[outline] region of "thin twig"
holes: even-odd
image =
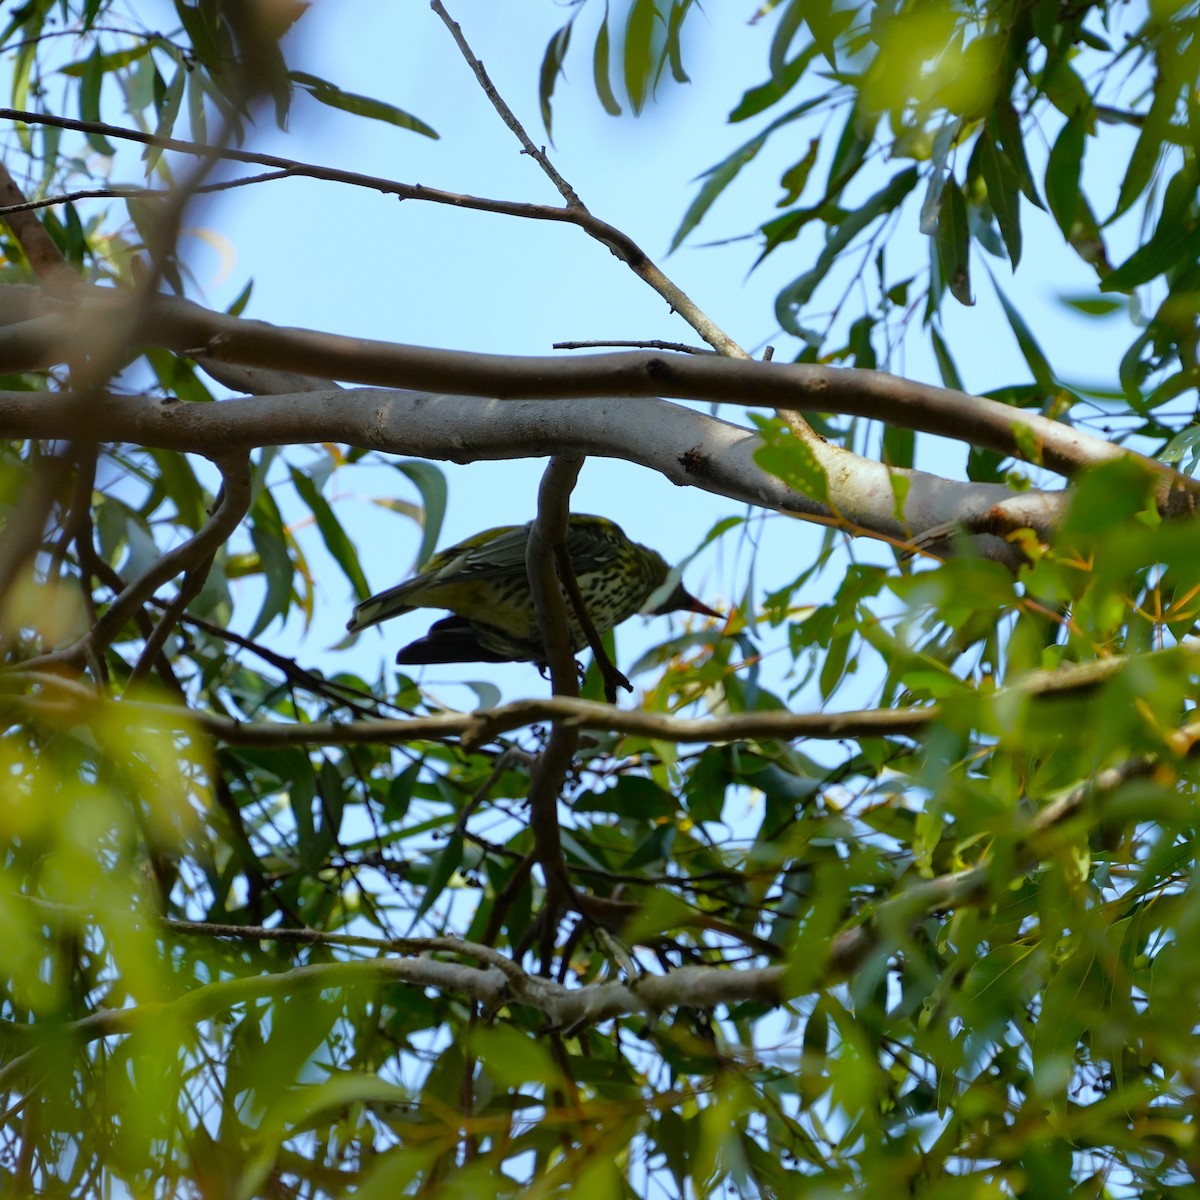
[[[766,739],[784,741],[879,737],[916,737],[942,716],[939,706],[872,709],[834,713],[793,713],[780,710],[735,714],[717,718],[683,718],[640,710],[622,710],[611,705],[572,697],[559,696],[513,701],[494,708],[465,713],[442,713],[406,719],[296,722],[250,722],[181,707],[122,700],[116,711],[145,727],[200,731],[224,745],[261,747],[381,745],[422,741],[460,740],[473,751],[494,741],[500,734],[547,721],[581,730],[602,731],[686,744]],[[91,689],[46,671],[24,668],[5,672],[4,679],[24,682],[38,689],[35,693],[3,696],[3,706],[18,705],[32,712],[74,717],[85,722],[103,698]]]
[[[49,293],[62,296],[71,294],[80,284],[79,278],[45,228],[37,219],[23,210],[26,198],[5,166],[0,161],[0,202],[11,209],[11,215],[6,216],[6,222],[12,230],[31,267]]]
[[[578,675],[568,626],[566,606],[559,584],[554,555],[556,546],[565,546],[569,527],[569,498],[584,460],[581,454],[559,454],[552,457],[543,475],[538,496],[538,513],[530,528],[526,562],[539,632],[555,695],[578,696]]]
[[[37,200],[0,206],[0,217],[7,217],[13,214],[37,210],[86,199],[126,199],[166,200],[174,193],[174,189],[157,188],[111,187],[107,188],[86,189],[53,195]],[[216,193],[240,187],[294,177],[295,171],[282,169],[276,171],[230,180],[198,185],[192,191],[193,195]]]
[[[532,141],[515,115],[497,91],[480,60],[475,56],[466,40],[458,23],[452,20],[440,0],[431,0],[431,7],[447,27],[465,60],[491,103],[504,122],[520,142],[525,153],[532,157],[551,180],[570,208],[587,209],[572,187],[560,174],[546,156]]]
[[[657,339],[641,340],[613,340],[597,339],[582,341],[566,341],[553,343],[552,348],[558,350],[568,350],[610,348],[656,349],[698,355],[711,355],[717,352],[709,347],[699,347],[681,343]]]
[[[447,26],[460,50],[494,108],[519,140],[525,152],[533,158],[565,199],[567,211],[576,214],[578,224],[592,236],[603,243],[666,301],[671,309],[676,312],[720,354],[745,359],[749,355],[672,281],[627,235],[621,234],[619,242],[611,238],[611,227],[595,219],[569,184],[552,165],[544,152],[537,149],[519,121],[498,93],[464,37],[460,26],[450,18],[440,0],[431,0],[431,7]]]
[[[610,659],[588,610],[585,599],[580,589],[566,545],[556,545],[555,550],[559,577],[593,654],[596,665],[602,677],[606,700],[611,704],[616,704],[618,686],[632,693],[633,685]]]

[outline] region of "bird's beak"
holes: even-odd
[[[724,620],[724,615],[711,608],[689,593],[682,584],[678,584],[665,600],[648,611],[653,615],[663,615],[676,611],[688,611],[720,620]]]

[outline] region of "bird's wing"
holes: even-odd
[[[529,533],[528,524],[491,531],[485,540],[471,539],[443,552],[447,561],[437,572],[438,585],[510,575],[515,571],[524,569]]]
[[[567,537],[567,548],[572,565],[577,576],[605,568],[618,558],[623,535],[613,523],[604,518],[596,517],[575,517],[570,524]]]
[[[523,525],[506,529],[479,545],[462,544],[445,552],[448,562],[437,574],[438,585],[499,577],[507,577],[525,570],[530,525]],[[603,518],[577,515],[570,520],[567,536],[567,549],[577,575],[604,568],[618,557],[619,532],[611,522]]]
[[[504,570],[489,567],[490,548],[498,542],[501,548],[498,555],[502,559],[511,556],[515,562],[518,554],[510,548],[514,542],[519,548],[519,561],[523,562],[527,526],[518,526],[486,531],[434,554],[415,576],[358,603],[347,626],[349,632],[356,633],[372,625],[427,605],[427,595],[431,588],[438,588],[472,579],[485,579]]]

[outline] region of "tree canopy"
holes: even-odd
[[[506,14],[510,47],[552,33],[520,96],[498,87],[500,49],[475,43],[470,11],[412,8],[404,28],[453,50],[496,119],[486,144],[521,161],[531,191],[515,198],[455,180],[361,173],[305,156],[319,107],[338,135],[435,140],[467,83],[375,95],[308,69],[303,34],[331,10],[285,0],[30,0],[0,13],[8,102],[0,167],[0,768],[0,1191],[17,1196],[707,1196],[1146,1197],[1188,1194],[1198,1183],[1196,861],[1200,563],[1197,315],[1200,310],[1200,22],[1195,5],[1005,0],[765,0],[738,13],[757,42],[757,74],[713,47],[717,18],[689,0],[575,0]],[[468,326],[428,346],[279,321],[242,278],[232,304],[208,302],[188,239],[199,211],[211,242],[248,196],[302,180],[513,227],[610,255],[671,314],[673,334],[500,352]],[[532,529],[526,563],[547,670],[395,666],[395,640],[347,637],[326,576],[359,600],[405,574],[400,523],[422,568],[442,546],[457,465],[549,460],[523,501]],[[566,629],[585,615],[563,551],[579,472],[596,469],[614,496],[663,479],[680,514],[703,492],[721,514],[697,545],[658,546],[681,572],[706,553],[731,563],[720,612],[594,637],[578,671]],[[717,129],[665,254],[588,205],[585,187],[555,166],[574,132],[561,116],[567,91],[615,120],[722,94],[738,137]],[[668,255],[707,236],[745,272],[782,271],[774,306],[726,332],[696,266],[686,291]],[[308,287],[331,288],[336,260],[367,259],[395,241],[424,263],[392,207],[385,231],[348,221],[314,234]],[[1063,300],[1080,340],[1101,334],[1111,357],[1083,381],[1068,338],[1049,339],[1025,311],[1082,264],[1088,282]],[[978,300],[1021,354],[1013,375],[957,319]],[[367,51],[373,18],[345,9],[337,33]],[[467,285],[506,291],[479,260]],[[444,679],[464,681],[469,703],[447,702]],[[619,123],[597,161],[634,134]],[[770,564],[754,551],[770,517]],[[475,531],[499,524],[481,499]]]

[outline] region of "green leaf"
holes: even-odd
[[[694,821],[702,823],[721,820],[727,789],[731,781],[724,747],[710,746],[703,750],[688,774],[683,789],[684,802],[687,811]]]
[[[797,106],[774,121],[755,137],[744,143],[723,160],[700,176],[705,181],[696,197],[686,212],[670,244],[669,252],[674,251],[697,225],[727,185],[735,178],[742,168],[755,157],[771,133],[782,126],[795,120],[813,108],[820,101],[810,100]]]
[[[605,14],[596,38],[593,56],[593,77],[597,94],[605,111],[612,116],[620,116],[622,110],[612,90],[610,78],[610,56],[609,9],[606,1]]]
[[[818,52],[818,47],[813,43],[783,67],[782,74],[746,91],[741,100],[727,118],[730,123],[740,122],[758,114],[777,102],[794,87]]]
[[[1022,247],[1020,221],[1020,188],[1018,174],[1007,155],[986,129],[979,136],[978,146],[979,164],[992,210],[996,217],[1014,271],[1020,260]]]
[[[678,806],[673,796],[649,778],[634,776],[620,776],[615,786],[600,792],[581,793],[572,803],[572,811],[576,813],[601,813],[650,821],[661,818],[673,817],[677,813]]]
[[[415,566],[419,568],[425,564],[436,549],[444,521],[447,506],[448,490],[444,472],[432,464],[424,461],[411,460],[393,463],[394,467],[408,478],[417,489],[421,497],[423,508],[423,535]]]
[[[105,71],[104,58],[98,45],[86,61],[81,79],[80,94],[80,109],[82,120],[90,122],[101,122],[100,100]],[[103,135],[95,132],[88,132],[86,136],[89,144],[97,153],[110,158],[115,157],[116,151]]]
[[[551,100],[559,75],[564,73],[563,63],[568,50],[573,26],[573,19],[558,29],[548,42],[540,68],[538,93],[542,120],[548,136],[551,136],[552,118]]]
[[[440,136],[433,128],[412,114],[391,104],[355,93],[343,91],[340,87],[303,71],[288,71],[288,78],[302,87],[317,101],[327,106],[370,119],[384,122],[419,134],[435,140]]]
[[[794,203],[802,193],[812,169],[815,164],[820,144],[820,137],[810,139],[808,150],[802,159],[787,169],[781,179],[781,185],[785,191],[785,197],[777,203],[779,208]]]
[[[338,564],[352,585],[358,598],[365,599],[371,594],[359,561],[357,552],[328,503],[320,493],[312,478],[297,468],[289,468],[292,481],[301,497],[311,510],[327,550]]]
[[[805,441],[793,434],[779,422],[764,422],[762,428],[763,444],[753,453],[754,461],[766,471],[783,481],[787,486],[803,495],[822,503],[828,503],[828,481],[825,471]]]
[[[1068,238],[1072,236],[1080,201],[1079,181],[1085,144],[1092,117],[1091,110],[1077,114],[1069,119],[1061,131],[1050,153],[1045,178],[1046,197],[1051,211],[1064,235]]]
[[[826,200],[835,199],[863,165],[874,136],[876,118],[867,118],[852,106],[832,158],[826,188]]]
[[[1024,140],[1019,117],[1010,102],[1000,101],[994,113],[987,118],[987,129],[990,136],[1003,150],[1016,173],[1018,185],[1027,198],[1037,207],[1044,208],[1035,184],[1025,151]]]
[[[996,286],[996,292],[1023,355],[1033,374],[1035,380],[1045,394],[1052,394],[1058,389],[1052,368],[1022,316],[1012,304],[1000,288]]]
[[[1093,104],[1092,97],[1082,79],[1066,59],[1062,58],[1054,66],[1047,69],[1042,81],[1044,94],[1059,111],[1070,120],[1090,110]],[[1058,0],[1049,0],[1050,5],[1056,5]]]
[[[950,351],[942,335],[937,326],[930,324],[930,333],[935,356],[944,385],[949,388],[965,391],[964,387]]]
[[[295,568],[282,533],[273,531],[268,523],[252,520],[250,534],[266,583],[266,592],[262,605],[248,636],[252,640],[258,637],[276,617],[286,618],[292,599]]]
[[[969,273],[969,236],[965,201],[962,190],[951,175],[943,186],[938,218],[937,241],[943,277],[955,298],[966,307],[975,303],[971,296]]]
[[[1126,301],[1097,296],[1060,296],[1060,301],[1066,306],[1086,315],[1096,317],[1110,316],[1129,307]]]
[[[787,55],[795,36],[803,21],[804,11],[804,0],[789,0],[788,5],[776,28],[768,52],[768,61],[772,79],[782,87],[789,74],[792,63],[788,62]],[[816,51],[820,49],[814,42],[812,50]]]
[[[655,19],[657,14],[655,0],[635,0],[630,8],[626,24],[623,68],[626,90],[633,112],[640,113],[647,97],[649,82],[653,67],[651,50]]]
[[[101,74],[117,70],[143,58],[151,51],[153,45],[149,40],[136,46],[118,51],[101,54],[98,46],[88,58],[71,63],[59,69],[61,74],[82,79],[87,77],[90,72],[98,67]]]
[[[1100,285],[1101,291],[1129,291],[1180,264],[1195,260],[1200,254],[1200,226],[1189,231],[1161,229],[1161,225],[1151,240],[1137,250],[1123,263],[1102,278]]]
[[[457,833],[449,836],[444,847],[432,857],[428,880],[413,917],[411,928],[415,928],[420,920],[436,901],[463,862],[463,837]]]
[[[689,83],[690,79],[683,66],[682,58],[681,33],[683,22],[693,0],[673,0],[672,6],[668,21],[666,48],[673,78],[678,83]]]
[[[1175,92],[1160,75],[1156,80],[1153,100],[1129,160],[1113,213],[1104,224],[1110,224],[1127,211],[1144,191],[1162,154],[1164,136],[1168,129],[1175,106]]]
[[[673,252],[699,223],[723,190],[757,154],[766,140],[767,132],[765,131],[738,148],[725,159],[700,176],[705,181],[684,215],[671,241],[668,252]]]
[[[168,137],[172,135],[184,96],[188,71],[181,62],[166,90],[163,100],[158,107],[158,118],[154,134],[159,137]],[[147,145],[144,154],[148,174],[155,169],[163,152],[161,148]]]

